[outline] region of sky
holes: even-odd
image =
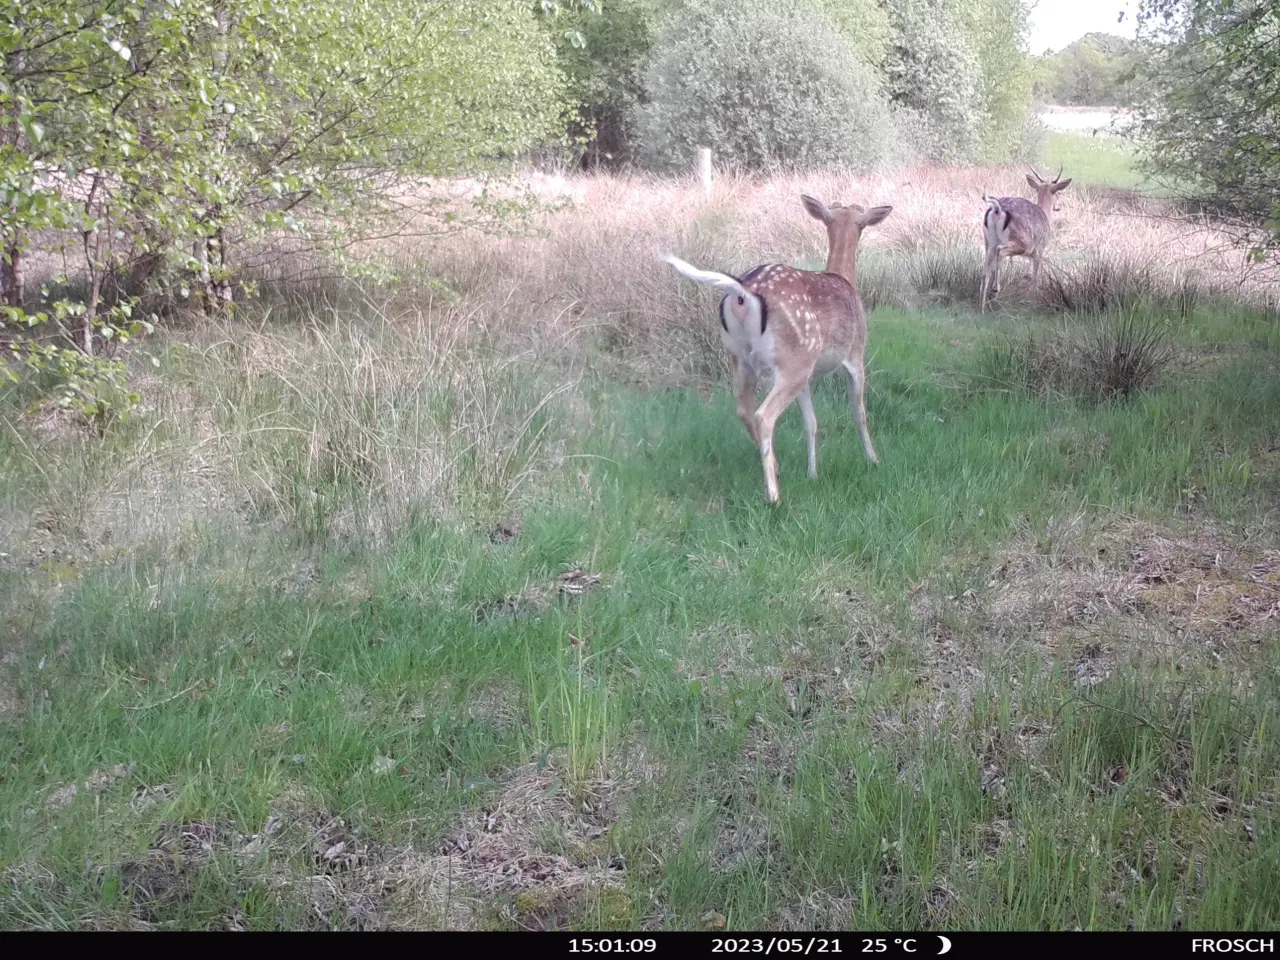
[[[1033,54],[1041,54],[1047,49],[1057,51],[1089,32],[1105,32],[1133,38],[1135,26],[1132,18],[1136,3],[1132,0],[1038,0],[1032,10],[1029,49]],[[1123,9],[1126,13],[1123,23],[1117,23],[1118,14]]]

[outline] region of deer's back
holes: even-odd
[[[866,333],[865,314],[856,288],[838,274],[800,270],[783,264],[766,264],[755,268],[739,278],[744,287],[761,299],[764,305],[767,327],[775,341],[785,342],[790,349],[806,355],[816,355],[831,351],[842,358],[851,348],[865,343]]]
[[[844,312],[862,314],[859,294],[847,280],[837,274],[802,270],[782,264],[766,264],[754,268],[738,279],[746,289],[765,300],[771,311],[797,312],[805,309],[825,315],[833,315]]]

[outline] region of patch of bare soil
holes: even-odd
[[[1047,661],[1070,661],[1077,685],[1090,686],[1105,679],[1116,664],[1129,658],[1139,646],[1156,644],[1179,655],[1206,655],[1217,662],[1225,651],[1258,639],[1280,619],[1280,551],[1268,543],[1234,543],[1216,531],[1203,527],[1182,535],[1133,524],[1099,535],[1062,527],[1039,543],[1020,542],[997,559],[985,577],[957,594],[942,596],[939,591],[923,590],[912,601],[912,616],[919,631],[932,642],[931,663],[959,681],[986,656],[1022,656],[1028,641],[1039,646]]]
[[[507,895],[510,905],[507,918],[524,927],[542,930],[564,925],[572,903],[586,890],[621,886],[626,866],[611,856],[605,838],[616,817],[612,785],[604,782],[593,783],[581,797],[573,798],[566,792],[554,771],[530,766],[518,770],[503,784],[495,802],[464,817],[444,838],[437,862],[439,870],[448,872],[459,889],[492,902],[497,895]]]
[[[529,584],[518,593],[507,595],[495,600],[482,601],[473,607],[473,615],[477,622],[508,617],[532,616],[545,612],[557,599],[566,600],[579,597],[602,584],[602,575],[572,568],[547,582]]]

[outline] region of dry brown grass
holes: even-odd
[[[964,705],[985,669],[1016,664],[1034,650],[1048,670],[1056,663],[1074,664],[1073,684],[1084,690],[1106,679],[1114,665],[1148,660],[1229,669],[1246,676],[1254,661],[1253,651],[1271,633],[1280,614],[1280,558],[1267,535],[1255,542],[1230,538],[1205,521],[1175,529],[1126,519],[1102,524],[1080,515],[1054,519],[1046,529],[1018,534],[988,568],[971,571],[971,587],[953,595],[922,585],[911,603],[911,620],[923,639],[929,673]]]
[[[738,273],[758,263],[779,260],[819,267],[825,258],[825,236],[797,202],[801,192],[836,201],[894,205],[894,215],[863,238],[862,277],[871,299],[902,303],[928,302],[940,256],[958,277],[952,303],[972,300],[969,281],[977,277],[983,192],[1021,194],[1026,190],[1020,170],[918,168],[896,173],[850,176],[828,172],[757,179],[722,177],[708,200],[695,184],[636,175],[569,178],[560,188],[566,208],[539,219],[540,235],[495,239],[472,232],[437,248],[400,243],[393,247],[398,262],[423,262],[467,300],[484,296],[489,317],[518,312],[501,330],[560,351],[595,335],[637,378],[663,381],[708,375],[717,369],[713,324],[706,323],[710,302],[688,291],[657,263],[661,253],[674,252],[701,265]],[[1106,296],[1172,291],[1266,297],[1268,285],[1251,275],[1242,254],[1211,224],[1178,219],[1169,203],[1115,190],[1077,186],[1062,195],[1049,261],[1053,280],[1032,300],[1054,308],[1106,306]],[[1014,288],[1026,287],[1016,266]]]

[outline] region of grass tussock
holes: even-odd
[[[1176,356],[1166,320],[1149,312],[1131,309],[1040,329],[1028,329],[1003,336],[985,347],[979,381],[1001,389],[1017,389],[1036,396],[1061,395],[1092,403],[1122,402],[1155,387]]]

